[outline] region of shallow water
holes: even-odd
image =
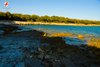
[[[55,33],[67,33],[80,34],[87,34],[92,35],[96,37],[100,38],[100,26],[65,26],[51,25],[24,25],[26,26],[21,26],[21,30],[22,29],[21,31],[29,30],[30,30],[34,29],[43,31],[50,34]],[[86,35],[84,40],[80,40],[76,37],[74,35],[74,38],[66,37],[65,40],[67,43],[68,44],[72,45],[75,44],[73,45],[87,44],[87,42],[86,41],[91,38],[87,37]],[[20,29],[19,31],[20,33]],[[2,32],[2,31],[1,30],[1,32]]]
[[[28,25],[20,27],[22,28],[22,32],[24,30],[30,30],[34,29],[43,31],[50,34],[57,33],[68,33],[79,34],[88,35],[86,34],[94,36],[97,38],[100,38],[100,26],[66,26],[52,25]],[[74,37],[70,38],[72,37],[65,37],[65,39],[64,39],[67,44],[72,45],[81,45],[85,44],[86,45],[87,44],[87,40],[91,39],[91,37],[89,37],[85,36],[84,40],[82,40],[78,39],[75,35]]]
[[[62,26],[56,25],[28,25],[24,26],[21,26],[25,28],[22,30],[27,30],[32,29],[41,30],[48,33],[55,33],[57,32],[60,33],[58,32],[63,33],[67,33],[67,32],[75,34],[88,34],[92,35],[96,37],[100,37],[100,26],[64,26],[60,25]]]

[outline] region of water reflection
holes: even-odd
[[[65,37],[64,39],[66,42],[66,44],[71,45],[78,45],[76,46],[81,45],[86,45],[87,44],[86,40],[81,40],[77,38]]]

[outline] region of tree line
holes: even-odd
[[[9,12],[0,12],[0,20],[5,20],[18,21],[25,21],[38,22],[49,22],[53,23],[51,22],[62,23],[70,23],[83,24],[100,24],[100,21],[84,20],[76,19],[72,19],[64,17],[58,16],[46,16],[48,15],[43,16],[33,15],[24,14],[12,13],[12,14]]]

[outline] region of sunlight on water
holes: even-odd
[[[50,25],[27,25],[22,27],[26,28],[24,30],[34,29],[39,30],[41,30],[48,33],[64,33],[69,32],[75,34],[88,34],[92,35],[96,37],[100,37],[100,26],[64,26]]]
[[[36,30],[43,31],[49,34],[53,34],[58,33],[58,34],[62,33],[66,33],[64,34],[69,33],[75,34],[71,37],[66,37],[65,35],[65,39],[63,40],[65,40],[67,44],[71,45],[75,44],[73,45],[80,45],[87,44],[87,41],[91,39],[93,37],[95,37],[100,38],[100,29],[99,31],[100,27],[100,26],[64,26],[50,25],[28,25],[20,27],[22,28],[22,31],[35,29]],[[83,39],[84,40],[81,40],[81,36]]]

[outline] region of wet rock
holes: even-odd
[[[45,59],[50,59],[50,55],[45,55]]]
[[[0,53],[0,64],[1,64],[7,67],[12,67],[17,63],[21,61],[23,61],[23,53],[20,52],[15,50],[8,50],[8,52],[2,53]]]
[[[2,44],[1,46],[0,44],[0,50],[4,49],[3,48]]]
[[[12,33],[14,31],[21,30],[18,26],[5,24],[0,24],[0,30],[5,31],[3,33],[4,35],[10,33]]]
[[[40,52],[45,52],[40,48],[38,48],[39,53]]]
[[[41,60],[36,59],[26,58],[25,61],[25,67],[43,67],[41,64]]]
[[[42,54],[38,55],[39,60],[40,59],[43,59],[44,55],[45,54]]]
[[[16,64],[15,67],[25,67],[25,63],[24,62],[20,62]]]

